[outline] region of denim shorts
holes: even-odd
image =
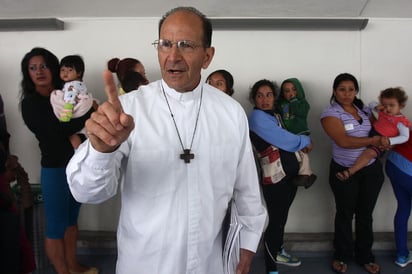
[[[65,168],[48,168],[42,167],[41,172],[41,185],[46,217],[46,237],[52,239],[63,239],[67,227],[76,225],[81,204],[74,199],[69,189],[66,176]]]

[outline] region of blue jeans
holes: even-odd
[[[395,239],[397,252],[397,256],[409,256],[409,251],[407,246],[408,222],[411,211],[412,193],[412,176],[405,173],[401,170],[394,164],[388,160],[385,167],[387,176],[388,176],[391,182],[392,186],[397,202],[397,208],[396,213],[394,219],[394,225]]]

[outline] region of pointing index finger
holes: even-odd
[[[120,102],[118,93],[113,77],[112,72],[108,71],[110,70],[105,70],[103,73],[103,79],[105,87],[105,91],[108,99],[108,102],[113,106],[115,110],[119,112],[119,113],[124,111],[123,110]]]

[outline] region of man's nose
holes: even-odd
[[[176,60],[174,59],[179,59],[181,58],[181,54],[180,50],[177,46],[177,44],[173,44],[170,50],[169,55],[169,59]]]

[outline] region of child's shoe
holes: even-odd
[[[396,261],[395,259],[395,264],[403,268],[404,266],[405,268],[408,264],[412,263],[412,259],[410,255],[406,257],[404,256],[397,256]]]

